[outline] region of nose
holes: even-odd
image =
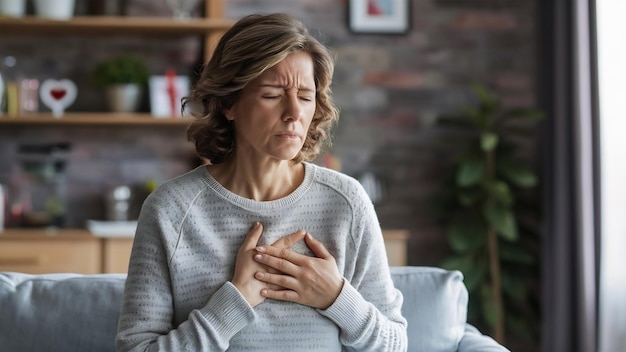
[[[303,109],[300,102],[298,96],[290,96],[285,101],[285,108],[283,114],[283,121],[296,121],[302,118]]]

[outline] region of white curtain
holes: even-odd
[[[598,335],[600,352],[624,351],[626,347],[626,266],[626,33],[624,25],[626,18],[626,0],[596,0],[597,46],[598,81],[600,120],[601,180],[601,234],[599,324]]]

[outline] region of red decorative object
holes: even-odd
[[[65,79],[59,80],[49,79],[44,81],[43,81],[40,87],[40,97],[42,102],[46,107],[50,108],[54,116],[58,118],[62,116],[66,108],[70,106],[75,101],[77,94],[77,89],[75,84],[71,80]]]

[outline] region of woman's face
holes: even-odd
[[[236,148],[237,158],[244,155],[259,159],[292,160],[301,149],[303,145],[316,108],[316,92],[313,61],[309,54],[302,52],[295,52],[273,67],[267,70],[261,75],[247,84],[239,98],[232,108],[225,111],[227,118],[234,121],[235,127]]]

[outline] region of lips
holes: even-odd
[[[299,135],[297,133],[293,132],[282,132],[277,134],[276,135],[276,136],[282,138],[295,139],[299,138]]]

